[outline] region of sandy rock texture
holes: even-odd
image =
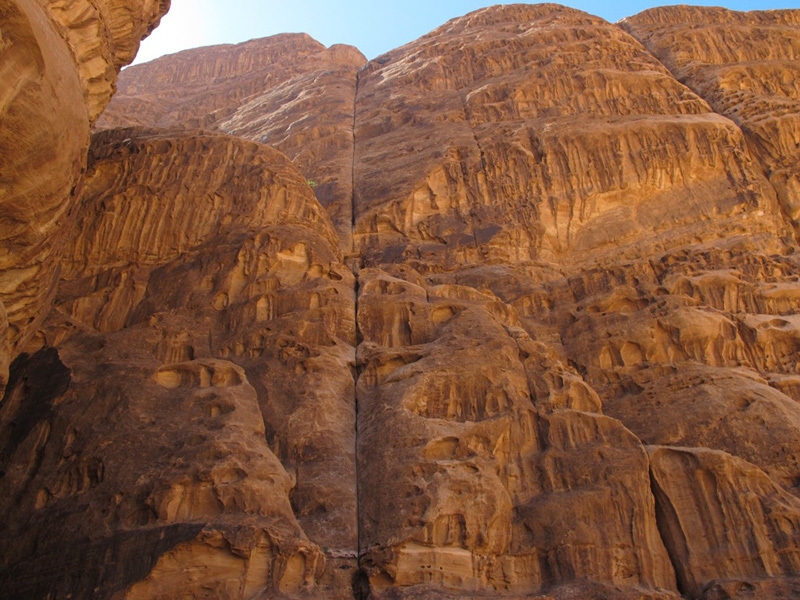
[[[319,201],[328,210],[339,235],[343,251],[350,252],[352,244],[353,120],[357,73],[367,62],[365,57],[353,46],[337,45],[327,48],[306,34],[283,34],[234,46],[225,45],[184,52],[131,68],[120,81],[120,93],[97,124],[98,128],[138,125],[187,128],[199,127],[231,134],[275,147],[290,157],[312,186]]]
[[[648,600],[792,599],[800,595],[800,286],[796,215],[796,88],[798,11],[746,13],[696,8],[653,9],[614,25],[580,11],[548,4],[500,6],[473,12],[371,62],[346,45],[327,48],[299,34],[184,52],[128,69],[92,140],[85,178],[63,239],[52,310],[39,315],[25,353],[13,361],[0,414],[0,588],[20,597],[420,599],[493,598]]]
[[[2,245],[0,252],[0,381],[5,382],[9,361],[20,353],[46,313],[57,283],[60,254],[72,224],[71,213],[79,196],[89,143],[90,126],[111,98],[119,68],[133,60],[140,40],[152,30],[169,6],[169,0],[95,1],[83,0],[7,0],[0,9],[0,77],[3,83],[0,95],[0,238]]]
[[[742,13],[716,9],[683,6],[652,9],[624,21],[623,26],[663,62],[678,79],[704,97],[716,111],[737,123],[746,135],[752,152],[760,161],[781,202],[782,208],[795,228],[795,236],[800,230],[800,106],[800,17],[796,11],[782,10]]]
[[[451,269],[472,263],[537,261],[561,268],[585,268],[585,262],[616,262],[621,254],[635,256],[746,231],[752,235],[777,227],[773,192],[747,153],[742,132],[679,82],[633,38],[598,18],[574,11],[521,5],[467,16],[371,63],[360,78],[356,118],[356,237],[367,261],[383,261],[394,255],[425,270]],[[764,220],[749,205],[769,212]],[[713,216],[714,227],[703,226]]]
[[[3,536],[6,564],[2,585],[20,595],[43,593],[46,585],[77,597],[95,588],[127,598],[250,597],[257,593],[294,593],[311,586],[349,589],[356,549],[353,376],[355,334],[353,276],[341,263],[336,232],[302,177],[283,154],[255,143],[221,135],[158,132],[128,129],[95,135],[78,221],[80,233],[66,251],[56,307],[42,332],[49,349],[13,363],[24,371],[9,386],[6,427],[27,423],[22,442],[12,435],[3,455],[12,466],[2,479],[5,502],[25,517],[7,524]],[[73,582],[72,563],[55,570],[52,581],[40,581],[25,551],[33,545],[42,556],[71,555],[64,530],[80,532],[90,553],[118,552],[117,560],[131,564],[112,578],[100,560],[85,566],[82,580]],[[26,381],[38,376],[31,366],[45,352],[66,380],[41,406],[25,399]],[[44,523],[62,522],[64,529],[49,530]],[[124,536],[127,544],[116,550],[116,536]]]
[[[741,129],[685,86],[625,31],[584,13],[547,6],[515,6],[476,12],[370,63],[360,76],[356,108],[356,242],[364,262],[359,290],[359,362],[365,369],[358,382],[360,481],[378,481],[377,493],[360,496],[363,565],[371,574],[373,590],[431,585],[469,592],[536,593],[585,578],[624,593],[700,595],[719,581],[745,580],[765,593],[780,596],[783,584],[766,581],[794,575],[799,529],[782,518],[770,521],[771,501],[796,506],[800,414],[792,383],[797,373],[795,302],[797,271],[794,245],[776,193]],[[666,449],[646,452],[643,444],[680,447],[696,458],[674,470],[699,471],[668,492],[658,485]],[[761,484],[781,489],[753,494],[753,508],[742,509],[740,495]],[[384,462],[376,461],[375,448],[389,439]],[[770,539],[768,554],[760,555],[756,539]],[[708,518],[711,505],[724,519]],[[695,536],[704,549],[686,546]]]

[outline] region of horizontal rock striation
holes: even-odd
[[[341,248],[348,253],[351,249],[353,144],[353,119],[357,72],[367,61],[356,48],[342,44],[326,48],[305,34],[283,34],[234,46],[221,46],[187,51],[130,68],[120,80],[120,93],[97,124],[101,128],[137,125],[163,127],[200,127],[227,133],[273,146],[288,155],[313,186],[317,198],[328,210],[339,234]]]
[[[366,265],[359,290],[360,359],[367,369],[358,382],[361,481],[378,480],[378,494],[361,496],[362,543],[374,590],[432,585],[453,590],[536,594],[585,578],[616,588],[621,597],[635,589],[697,596],[716,581],[749,580],[778,596],[782,584],[763,581],[793,575],[791,558],[759,569],[730,559],[752,554],[726,536],[728,531],[759,531],[749,539],[770,539],[790,553],[799,539],[796,525],[772,535],[755,514],[734,510],[738,491],[717,500],[733,521],[690,520],[694,506],[681,504],[700,483],[684,481],[682,493],[649,495],[652,468],[641,443],[709,448],[731,470],[740,458],[751,462],[729,485],[746,487],[755,473],[796,494],[798,411],[791,382],[796,375],[794,283],[797,271],[790,234],[775,191],[739,127],[714,111],[622,30],[581,12],[547,6],[517,6],[478,11],[370,63],[360,76],[356,118],[356,241]],[[711,541],[707,560],[677,549],[684,534]],[[672,501],[688,513],[678,528],[665,527],[663,515]],[[468,291],[488,307],[482,318],[466,303]],[[374,449],[382,444],[387,447],[383,464]],[[766,493],[758,510],[770,512]]]
[[[623,25],[669,68],[676,77],[706,99],[715,110],[737,123],[745,133],[753,153],[757,157],[778,194],[782,208],[797,232],[800,225],[800,86],[800,17],[796,11],[772,11],[741,13],[726,10],[695,7],[667,7],[650,10],[624,21]]]
[[[545,5],[537,7],[518,6],[475,14],[449,24],[411,44],[372,62],[361,76],[356,121],[356,204],[359,208],[354,233],[368,261],[384,261],[391,255],[428,269],[491,262],[512,263],[538,261],[580,269],[587,260],[616,259],[621,254],[637,257],[668,248],[744,232],[776,231],[774,193],[747,152],[741,131],[681,84],[631,37],[600,19],[578,12]],[[759,210],[772,215],[762,220]],[[706,201],[715,196],[713,209]],[[713,217],[714,226],[703,225]]]
[[[0,74],[3,84],[0,94],[0,235],[3,244],[0,254],[0,330],[0,382],[5,382],[9,362],[23,350],[48,310],[56,286],[60,254],[73,223],[71,214],[80,193],[89,142],[90,126],[110,100],[119,70],[134,58],[140,39],[149,33],[169,6],[169,0],[118,1],[63,0],[59,1],[8,0],[0,10]]]
[[[24,552],[33,544],[45,555],[70,554],[62,531],[30,524],[61,522],[65,528],[88,535],[92,552],[103,552],[113,531],[136,537],[119,550],[121,560],[136,563],[135,555],[151,556],[150,562],[110,579],[102,564],[88,564],[82,581],[71,581],[70,564],[52,574],[59,591],[80,597],[93,587],[129,598],[191,596],[250,597],[256,593],[296,593],[310,585],[347,590],[355,561],[354,409],[351,371],[355,344],[352,273],[341,264],[337,238],[330,221],[302,177],[281,153],[252,142],[218,135],[119,130],[95,136],[78,222],[79,234],[65,253],[62,284],[44,335],[69,383],[43,412],[30,400],[15,401],[28,388],[10,384],[6,426],[31,421],[31,433],[7,448],[6,463],[30,465],[23,469],[5,469],[6,505],[25,517],[5,525],[3,587],[17,594],[35,594],[42,589]],[[161,531],[173,531],[164,543],[153,547],[151,537]],[[17,499],[14,489],[31,491]]]
[[[693,7],[653,9],[615,25],[565,6],[519,4],[477,10],[370,62],[349,46],[326,47],[298,34],[184,52],[128,69],[92,140],[85,178],[61,242],[60,279],[49,314],[13,365],[0,415],[0,506],[8,517],[0,530],[0,587],[20,596],[407,599],[472,597],[642,600],[794,599],[800,592],[800,271],[794,210],[797,10],[744,13]]]

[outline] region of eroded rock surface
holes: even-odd
[[[183,594],[238,598],[261,594],[348,589],[356,549],[353,380],[350,368],[354,360],[353,275],[341,263],[335,231],[304,179],[281,153],[255,143],[218,135],[121,130],[96,135],[78,222],[80,232],[66,252],[56,308],[43,332],[45,344],[57,347],[71,383],[29,434],[5,453],[6,464],[28,466],[5,472],[6,502],[27,518],[9,523],[3,534],[8,570],[3,584],[18,594],[33,593],[25,584],[35,578],[24,550],[34,544],[45,555],[67,552],[63,532],[29,524],[61,522],[65,529],[89,533],[92,547],[120,531],[136,536],[119,559],[134,561],[127,553],[148,555],[150,563],[106,584],[102,565],[88,565],[86,576],[107,593],[123,593],[126,598],[171,598]],[[10,385],[9,418],[14,424],[26,419],[33,402],[12,403],[19,388]],[[70,583],[68,568],[55,573],[61,592],[81,595],[87,588]],[[157,552],[148,538],[161,528],[175,533]],[[17,501],[13,490],[30,492]]]
[[[120,80],[120,92],[98,123],[100,128],[140,125],[163,127],[200,127],[232,134],[273,146],[288,155],[312,186],[318,199],[329,212],[339,234],[342,250],[350,252],[352,244],[352,225],[353,119],[358,70],[366,64],[366,58],[354,47],[339,44],[328,48],[304,34],[285,34],[232,46],[220,46],[186,51],[127,69]]]
[[[622,256],[640,257],[664,249],[747,232],[752,235],[778,227],[773,191],[747,153],[741,131],[681,84],[631,37],[598,18],[545,5],[539,8],[519,6],[478,13],[453,22],[419,40],[372,62],[361,77],[356,125],[356,204],[358,209],[355,233],[367,261],[403,260],[427,270],[490,262],[542,262],[563,269],[585,268],[586,261],[615,262]]]
[[[73,223],[70,215],[80,193],[89,142],[90,126],[111,98],[119,68],[133,60],[141,38],[149,33],[169,6],[169,0],[40,1],[36,0],[7,0],[0,9],[0,78],[4,82],[0,91],[0,189],[0,339],[0,382],[4,383],[9,361],[20,353],[46,313],[55,290],[61,253]]]
[[[507,598],[640,600],[794,598],[800,593],[800,273],[794,213],[797,11],[738,14],[716,9],[660,8],[616,24],[557,5],[512,5],[476,11],[367,64],[357,50],[291,35],[181,53],[126,70],[108,113],[95,134],[73,229],[65,235],[54,307],[14,365],[0,413],[3,507],[1,584],[17,594],[143,598]]]
[[[650,497],[650,467],[641,442],[720,449],[720,462],[740,457],[785,490],[797,493],[798,407],[791,382],[796,375],[794,300],[798,272],[793,243],[774,191],[738,126],[716,113],[621,29],[574,10],[518,6],[475,12],[369,64],[360,78],[356,118],[356,241],[368,270],[362,271],[359,303],[360,361],[366,370],[359,380],[359,441],[362,481],[377,479],[379,494],[361,498],[362,545],[376,594],[381,587],[433,584],[454,589],[534,594],[585,577],[623,590],[650,589],[652,594],[700,593],[716,579],[760,580],[791,575],[793,569],[723,567],[727,529],[766,531],[753,515],[740,511],[732,522],[682,527],[711,542],[716,567],[673,551],[676,533],[661,526],[662,496]],[[372,466],[378,439],[390,439],[384,464]],[[788,549],[798,544],[797,526],[786,528]],[[487,307],[482,317],[464,300],[478,298]],[[472,501],[486,508],[476,516]]]
[[[781,201],[782,207],[795,229],[796,235],[800,232],[800,83],[800,16],[796,11],[782,10],[742,13],[722,9],[681,6],[651,9],[627,20],[622,24],[667,66],[675,76],[707,100],[715,110],[736,122],[744,131],[754,155],[758,157]]]

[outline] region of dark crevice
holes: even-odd
[[[352,133],[352,140],[353,148],[351,164],[351,245],[350,251],[354,253],[355,249],[354,233],[356,222],[356,179],[355,175],[356,157],[356,125],[358,97],[361,75],[361,71],[357,71],[356,76],[353,106]]]
[[[484,151],[476,132],[473,122],[472,113],[468,105],[465,94],[459,94],[462,104],[465,120],[472,136],[480,156],[480,171],[484,176],[484,181],[488,183],[488,175],[486,169],[487,162]],[[474,246],[477,250],[480,244],[475,232],[478,224],[473,221],[471,228]]]
[[[652,469],[649,469],[651,491],[655,500],[655,512],[657,528],[676,575],[677,589],[682,596],[687,597],[687,592],[689,585],[688,576],[684,564],[681,560],[681,556],[688,556],[688,552],[684,533],[681,529],[677,515],[668,497],[655,480]]]
[[[40,422],[51,420],[54,400],[67,392],[71,379],[71,371],[61,362],[57,349],[50,347],[46,347],[31,355],[24,353],[17,357],[11,364],[5,398],[0,413],[0,429],[2,444],[0,451],[0,468],[5,472],[5,466],[20,445],[24,442]]]
[[[354,409],[354,458],[356,506],[356,537],[357,545],[356,552],[358,569],[361,570],[361,516],[360,512],[361,500],[361,496],[359,468],[359,414],[358,391],[358,380],[362,370],[359,361],[359,357],[357,348],[360,338],[357,319],[358,313],[358,304],[359,286],[358,273],[356,269],[355,276],[354,296],[355,318],[355,327],[357,332],[355,361],[356,361],[354,377],[353,397]]]
[[[359,568],[354,574],[352,580],[352,588],[354,600],[368,600],[371,595],[371,587],[368,575],[363,568]]]
[[[357,71],[356,77],[353,106],[352,135],[353,151],[351,165],[351,231],[349,267],[352,271],[354,276],[354,295],[353,299],[355,336],[355,367],[353,376],[354,436],[354,457],[356,524],[356,568],[352,580],[352,590],[354,600],[367,600],[371,594],[369,578],[361,563],[361,516],[360,511],[361,501],[359,467],[359,410],[357,385],[361,370],[357,349],[361,339],[358,324],[359,274],[362,262],[356,253],[355,231],[357,218],[356,193],[356,142],[358,97],[361,77],[361,71]]]

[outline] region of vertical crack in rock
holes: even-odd
[[[681,528],[673,506],[666,495],[656,481],[651,467],[649,473],[651,490],[655,503],[656,525],[669,559],[675,571],[678,591],[681,595],[685,595],[687,591],[685,566],[679,558],[687,555],[685,535]],[[676,549],[676,545],[680,546],[680,549]]]
[[[357,109],[359,88],[361,76],[361,71],[357,71],[355,75],[356,80],[355,83],[353,107],[352,132],[352,144],[351,177],[351,241],[350,252],[355,256],[355,240],[356,210],[356,190],[355,186],[356,182],[355,168],[356,162],[356,145],[357,141],[356,134]]]
[[[359,568],[354,574],[352,582],[352,587],[354,600],[368,600],[371,595],[371,591],[369,578],[365,570]]]
[[[470,130],[474,141],[479,153],[480,159],[480,171],[483,175],[483,181],[488,183],[488,174],[486,169],[487,163],[485,153],[477,134],[472,113],[468,105],[466,96],[462,91],[459,95],[463,105],[465,119]],[[476,220],[473,215],[470,215],[472,221],[471,228],[471,232],[475,249],[479,248],[479,242],[476,230],[480,224]],[[484,190],[478,190],[479,193]]]
[[[356,80],[354,92],[352,129],[353,142],[352,146],[351,177],[351,229],[349,266],[354,274],[354,319],[356,336],[355,343],[355,366],[353,394],[354,410],[354,457],[356,509],[356,567],[352,579],[352,588],[354,600],[367,600],[370,596],[370,585],[369,578],[361,563],[361,489],[359,473],[359,418],[358,385],[361,369],[358,347],[360,340],[360,334],[358,322],[358,307],[360,287],[359,280],[361,261],[356,251],[355,230],[357,217],[356,194],[356,177],[355,173],[357,140],[356,136],[358,97],[360,78],[360,70],[355,74]]]
[[[756,17],[706,9],[669,9],[663,19],[631,18],[643,31],[708,21],[697,39],[670,45],[689,60],[687,76],[722,99],[716,113],[667,69],[627,34],[596,17],[555,5],[518,5],[481,10],[369,63],[355,48],[323,45],[300,33],[187,52],[129,69],[101,126],[175,127],[169,132],[133,128],[96,134],[78,216],[63,227],[79,234],[64,254],[55,310],[25,338],[55,346],[73,375],[67,393],[50,404],[25,400],[27,422],[0,409],[0,557],[0,588],[18,596],[62,595],[109,597],[319,598],[349,600],[479,596],[675,600],[678,596],[742,598],[737,585],[780,600],[800,597],[777,591],[799,585],[800,386],[797,248],[780,217],[772,188],[784,187],[785,211],[797,191],[794,120],[762,120],[741,86],[795,93],[794,63],[765,61],[758,52],[720,79],[693,69],[707,55],[707,47],[800,48],[799,11],[790,29],[759,28]],[[22,294],[55,293],[5,264],[5,283]],[[30,316],[23,299],[7,306],[9,332]],[[725,116],[726,105],[754,111],[736,127]],[[73,106],[59,87],[39,107]],[[770,141],[763,148],[747,147],[741,132]],[[54,139],[59,128],[40,121],[35,129]],[[717,26],[720,17],[742,21],[741,29]],[[7,402],[19,402],[19,385],[12,384]],[[51,275],[57,265],[36,253]],[[59,66],[44,47],[45,65]],[[229,135],[183,131],[209,128]]]

